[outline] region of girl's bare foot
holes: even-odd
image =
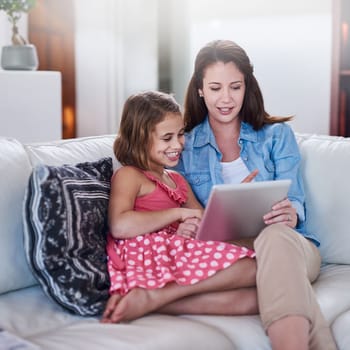
[[[157,294],[157,290],[150,290],[139,288],[135,288],[130,291],[127,295],[123,296],[114,308],[109,314],[109,318],[110,322],[117,323],[123,321],[130,321],[136,319],[145,315],[157,309],[159,306],[154,297],[153,294]]]
[[[111,295],[107,302],[105,309],[102,316],[101,323],[111,323],[113,322],[110,318],[117,306],[122,297],[122,296],[118,294],[114,294],[112,295]]]

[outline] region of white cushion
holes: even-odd
[[[320,251],[324,262],[331,263],[350,264],[349,244],[350,234],[350,227],[349,223],[350,213],[350,185],[349,181],[350,165],[350,139],[339,137],[304,135],[297,135],[302,158],[302,168],[304,179],[306,198],[306,206],[307,230],[316,233],[319,237],[321,241]]]
[[[24,146],[27,152],[33,166],[40,164],[52,165],[73,164],[89,161],[94,161],[106,157],[111,157],[114,162],[114,166],[117,166],[118,164],[113,153],[113,143],[116,135],[106,135],[104,136],[97,136],[63,140],[44,143],[37,143],[27,144]]]
[[[1,241],[0,248],[0,255],[1,259],[0,270],[0,293],[32,285],[36,282],[30,271],[25,258],[23,243],[22,208],[22,204],[27,183],[28,178],[31,172],[31,167],[24,149],[22,145],[17,141],[13,139],[0,138],[0,194],[1,198],[0,203],[0,237]]]
[[[350,308],[350,299],[349,295],[350,285],[350,266],[348,265],[327,264],[327,265],[322,266],[320,275],[313,285],[313,288],[315,292],[325,318],[329,321],[330,325],[336,318],[340,314],[345,310]]]
[[[338,349],[341,350],[346,350],[350,349],[350,334],[349,330],[350,320],[350,308],[349,310],[340,315],[335,321],[332,326],[332,330],[337,343]]]
[[[194,321],[198,321],[204,324],[210,325],[218,329],[230,339],[233,345],[231,349],[248,350],[271,350],[270,342],[263,328],[259,315],[239,316],[221,316],[199,315],[186,315],[185,317]],[[215,349],[220,349],[219,347],[215,347]]]

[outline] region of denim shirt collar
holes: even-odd
[[[250,124],[245,122],[241,122],[240,139],[241,139],[252,142],[258,142],[258,138],[259,132],[256,132]]]
[[[208,144],[209,144],[214,147],[219,152],[214,135],[210,126],[208,116],[207,116],[203,122],[196,127],[196,136],[194,142],[194,147],[196,147],[200,148]]]

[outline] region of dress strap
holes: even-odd
[[[155,177],[155,176],[148,172],[149,171],[139,169],[146,177],[152,181],[157,183],[161,183],[160,180]]]

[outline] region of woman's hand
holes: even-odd
[[[252,181],[257,175],[259,171],[256,169],[254,170],[247,176],[240,182],[242,183],[247,183]]]
[[[282,223],[292,228],[295,228],[297,224],[298,219],[296,210],[292,205],[289,199],[286,199],[279,202],[272,207],[272,210],[263,217],[265,224],[268,225],[275,223]]]
[[[177,234],[186,238],[195,238],[200,222],[200,218],[196,217],[192,217],[186,219],[180,223],[177,230]]]

